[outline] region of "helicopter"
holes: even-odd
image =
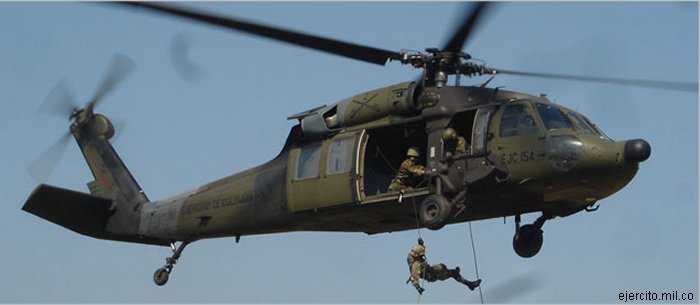
[[[448,76],[508,73],[469,62],[470,55],[458,51],[486,4],[480,4],[466,20],[464,31],[443,48],[429,50],[424,53],[382,53],[395,61],[424,69],[422,80],[403,83],[355,95],[337,103],[312,109],[289,117],[300,122],[292,130],[282,152],[269,163],[164,200],[150,202],[109,144],[115,130],[108,118],[93,112],[101,94],[84,108],[71,111],[71,133],[77,140],[96,179],[89,184],[90,195],[42,185],[32,194],[24,206],[25,210],[88,236],[132,242],[172,246],[174,253],[154,276],[155,283],[162,285],[187,244],[199,239],[304,230],[365,232],[370,234],[413,229],[418,216],[421,226],[436,229],[448,224],[480,219],[519,215],[532,212],[543,212],[543,216],[531,225],[517,226],[513,246],[520,256],[535,256],[542,244],[541,227],[551,217],[564,217],[593,207],[597,201],[613,194],[627,184],[636,173],[638,165],[650,156],[650,145],[643,140],[613,142],[580,113],[549,102],[546,98],[485,87],[460,87],[447,85]],[[385,189],[409,146],[419,146],[428,156],[423,162],[429,170],[424,184],[409,192],[390,193]],[[446,127],[453,127],[472,144],[470,153],[447,158],[440,138]],[[165,12],[178,10],[153,4],[136,4]],[[354,56],[363,52],[343,52],[342,56]],[[409,202],[419,202],[418,214]]]

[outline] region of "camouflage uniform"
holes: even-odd
[[[399,191],[408,187],[414,187],[418,185],[422,180],[423,176],[425,173],[425,167],[421,165],[417,164],[417,158],[410,156],[405,160],[403,161],[396,175],[392,181],[388,189],[390,191]]]
[[[443,134],[443,145],[445,156],[453,156],[459,154],[470,153],[470,147],[467,143],[464,137],[458,135],[455,130],[451,128],[447,128]]]
[[[452,152],[454,156],[454,154],[460,154],[467,153],[471,150],[468,147],[468,146],[464,137],[458,136],[456,141],[454,140],[449,140],[444,142],[444,148],[446,152]]]
[[[447,268],[447,266],[441,263],[430,266],[426,261],[425,256],[425,248],[422,244],[422,240],[419,240],[419,244],[413,246],[408,255],[407,261],[411,275],[409,280],[421,295],[424,290],[419,283],[419,279],[422,278],[429,282],[442,281],[452,278],[461,283],[468,286],[469,290],[473,290],[480,285],[481,280],[474,281],[470,281],[461,276],[459,267],[452,269]]]

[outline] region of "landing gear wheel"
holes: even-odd
[[[451,207],[448,200],[444,197],[440,195],[430,195],[424,199],[424,200],[421,204],[419,211],[419,218],[422,225],[432,230],[439,230],[445,225],[451,213]]]
[[[153,279],[156,285],[161,286],[162,286],[168,282],[170,270],[166,267],[161,267],[155,271],[154,276],[153,274]]]
[[[153,276],[153,279],[156,285],[161,286],[167,283],[169,276],[182,253],[183,249],[192,241],[183,241],[177,248],[174,242],[170,242],[170,246],[174,254],[170,257],[166,258],[166,264],[162,267],[156,270]]]
[[[540,250],[543,244],[543,231],[535,225],[531,224],[523,226],[519,228],[515,235],[513,239],[513,246],[516,253],[520,256],[524,258],[529,258],[535,256]]]

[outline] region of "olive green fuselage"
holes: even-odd
[[[351,121],[348,115],[353,114],[357,126],[341,126],[322,136],[304,137],[299,125],[295,126],[283,151],[270,162],[173,197],[144,205],[141,210],[139,234],[163,240],[188,241],[206,238],[260,234],[291,231],[337,231],[377,233],[411,229],[416,227],[416,208],[427,195],[442,191],[449,198],[468,186],[466,208],[447,222],[452,223],[508,216],[540,211],[556,216],[565,216],[578,212],[621,189],[634,177],[639,163],[625,160],[625,142],[613,142],[596,131],[589,122],[576,125],[573,117],[578,115],[563,107],[554,105],[545,98],[498,90],[468,87],[452,87],[433,90],[442,97],[436,105],[424,100],[422,112],[410,114],[410,109],[402,107],[403,117],[392,113],[379,119],[376,113],[367,123],[362,122],[361,111],[381,110],[382,101],[371,104],[374,90],[349,100],[337,110],[329,106],[319,111],[342,115],[339,123]],[[394,133],[406,135],[404,141],[416,140],[427,154],[423,161],[430,173],[442,177],[454,186],[451,190],[436,189],[430,182],[403,194],[386,191],[388,171],[375,168],[384,160],[395,167],[398,159],[386,151],[396,149],[401,155],[405,148],[385,143],[387,139],[395,139]],[[448,124],[461,121],[453,119],[463,112],[470,118],[487,108],[491,109],[485,121],[487,131],[481,139],[477,134],[478,119],[468,119],[470,134],[465,134],[473,145],[483,138],[484,148],[482,153],[476,152],[445,159],[440,143],[440,131]],[[509,134],[506,128],[510,124],[504,107],[513,104],[522,104],[520,111],[534,120],[527,134]],[[538,107],[557,107],[561,113],[570,112],[570,128],[546,128],[547,123],[537,115]],[[381,89],[386,101],[414,94],[407,83]],[[431,114],[427,109],[448,108],[437,114]],[[419,130],[420,135],[409,135],[410,130]],[[482,176],[472,174],[481,171]]]

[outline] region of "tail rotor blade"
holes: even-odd
[[[115,143],[119,138],[121,134],[125,129],[127,125],[127,121],[123,119],[114,117],[110,119],[114,129],[114,134],[110,140],[110,142]]]
[[[107,72],[94,96],[86,106],[85,109],[92,110],[96,104],[100,102],[104,96],[110,92],[134,70],[135,66],[134,62],[126,55],[116,54],[113,59]],[[31,176],[39,182],[45,182],[54,170],[64,153],[71,136],[71,132],[66,132],[63,136],[38,158],[29,166],[28,170]],[[81,111],[76,104],[74,96],[66,79],[64,79],[56,85],[39,108],[39,112],[58,114],[64,116],[71,117],[74,111]],[[116,130],[121,131],[125,125],[122,121]]]
[[[62,137],[29,166],[29,172],[33,179],[34,179],[38,182],[45,182],[50,176],[65,151],[71,135],[68,131]]]
[[[128,56],[121,54],[116,54],[113,58],[112,62],[100,86],[93,97],[90,101],[90,105],[94,106],[101,101],[104,96],[110,92],[135,69],[135,64]]]
[[[63,79],[54,87],[41,104],[37,112],[55,115],[59,115],[63,117],[69,117],[74,110],[78,108],[75,97],[74,92],[71,88],[67,79]]]

